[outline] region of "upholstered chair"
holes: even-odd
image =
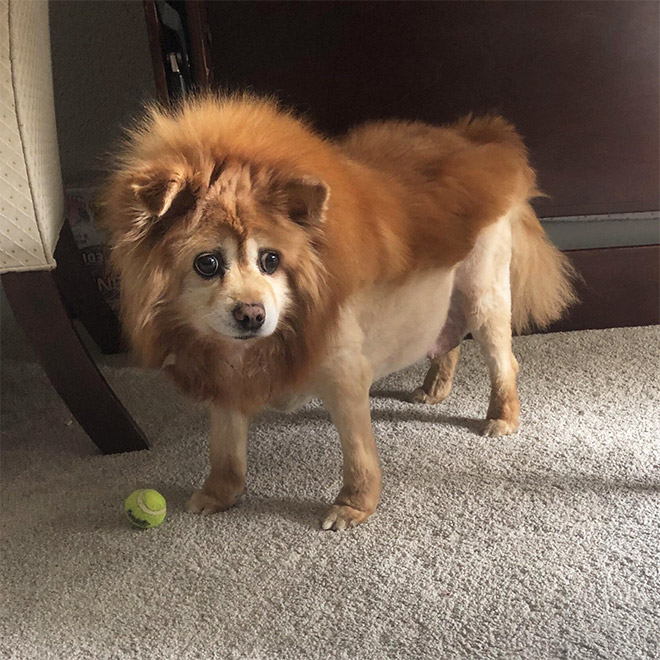
[[[119,341],[116,318],[99,293],[78,252],[69,226],[64,221],[63,188],[60,169],[55,121],[47,2],[43,0],[0,0],[0,272],[4,290],[18,322],[31,342],[51,382],[82,427],[102,452],[109,453],[148,448],[145,437],[104,379],[82,342],[70,316],[77,315],[104,352],[116,351]]]

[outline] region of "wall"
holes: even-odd
[[[121,0],[85,2],[58,0],[50,3],[51,41],[56,112],[61,161],[65,185],[83,185],[94,181],[102,171],[103,157],[116,140],[123,126],[139,111],[144,101],[155,97],[155,90],[142,2]]]

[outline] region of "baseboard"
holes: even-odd
[[[642,246],[573,250],[564,251],[583,279],[577,286],[580,303],[574,306],[565,317],[548,328],[550,332],[637,326],[660,324],[660,245],[642,245]]]
[[[552,242],[562,250],[589,250],[602,248],[655,245],[660,242],[660,211],[655,211],[628,213],[613,213],[593,215],[550,217],[540,218],[542,225]]]

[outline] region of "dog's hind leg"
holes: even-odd
[[[436,404],[442,402],[450,394],[454,376],[460,353],[460,345],[467,331],[467,322],[466,311],[467,299],[461,291],[455,288],[451,298],[446,322],[432,349],[429,353],[431,364],[422,386],[411,393],[410,400],[415,403]]]
[[[511,249],[510,228],[508,222],[501,222],[486,233],[473,259],[467,261],[458,278],[459,284],[469,301],[468,328],[477,342],[488,367],[491,384],[490,401],[482,434],[490,436],[498,436],[512,433],[518,430],[520,408],[516,385],[518,364],[512,350],[510,267]]]
[[[490,401],[482,434],[490,436],[498,436],[513,433],[518,429],[520,408],[516,386],[518,363],[512,351],[510,265],[511,257],[511,232],[508,218],[504,218],[481,235],[472,253],[457,269],[452,300],[456,299],[458,308],[464,313],[466,321],[465,330],[470,332],[479,345],[489,370],[491,385]]]
[[[442,402],[450,394],[452,386],[455,370],[458,362],[460,351],[460,344],[448,352],[437,357],[431,357],[431,365],[427,373],[422,386],[413,391],[410,398],[412,402],[417,403],[436,404]]]
[[[511,348],[511,328],[509,315],[495,316],[487,319],[479,328],[472,331],[473,336],[477,341],[488,367],[491,383],[490,401],[482,434],[489,436],[499,436],[509,434],[517,431],[519,424],[520,405],[517,393],[516,380],[518,369],[518,364]]]

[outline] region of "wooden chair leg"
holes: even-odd
[[[51,382],[79,423],[103,453],[114,453],[145,449],[149,446],[143,433],[109,386],[81,341],[68,315],[51,271],[32,271],[2,274],[2,283],[7,297],[17,320],[32,343]]]
[[[58,265],[53,274],[61,295],[75,317],[79,319],[104,354],[112,354],[120,352],[122,346],[120,326],[117,317],[102,296],[82,258],[68,222],[64,222],[54,255]]]

